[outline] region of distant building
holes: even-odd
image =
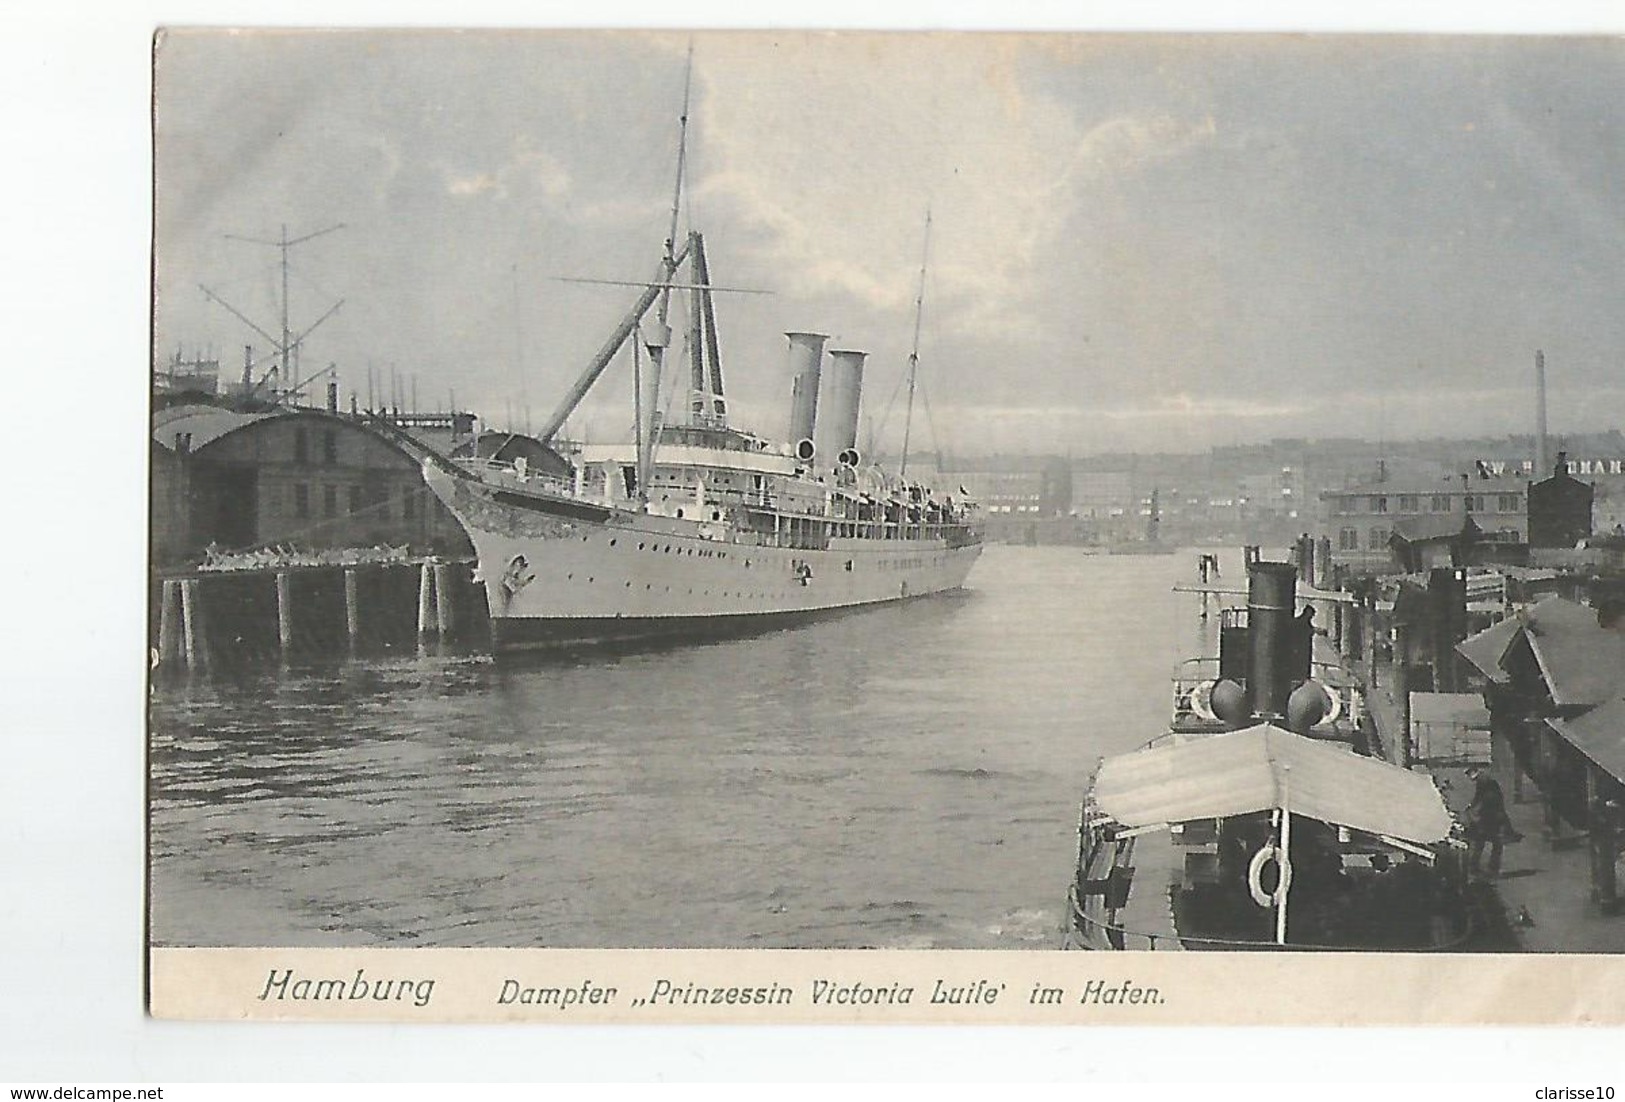
[[[1451,565],[1439,562],[1440,547],[1460,546],[1464,533],[1476,544],[1526,545],[1528,541],[1527,485],[1515,476],[1470,477],[1452,475],[1439,469],[1417,469],[1402,471],[1380,470],[1376,479],[1340,489],[1322,490],[1317,533],[1330,541],[1333,563],[1361,572],[1403,572],[1406,563],[1396,558],[1393,537],[1398,530],[1401,540],[1431,565]],[[1422,550],[1431,543],[1433,552]]]
[[[1072,472],[1073,491],[1071,512],[1081,518],[1103,521],[1134,515],[1138,510],[1139,496],[1130,472],[1118,470],[1090,470],[1074,468]]]
[[[1531,484],[1528,491],[1529,543],[1533,548],[1572,548],[1592,534],[1595,487],[1572,476],[1566,453],[1560,453],[1551,477]]]
[[[472,551],[461,526],[425,487],[416,457],[362,420],[314,409],[284,408],[247,412],[199,404],[174,406],[155,413],[152,426],[152,544],[155,563],[162,565],[197,560],[210,545],[225,552],[283,545],[306,550],[384,545],[409,546],[421,552],[467,555]]]
[[[1041,516],[1063,516],[1072,512],[1073,496],[1073,481],[1071,465],[1065,459],[1053,458],[1044,464],[1040,472],[1038,511]]]
[[[972,497],[978,501],[989,519],[1004,517],[1033,518],[1041,515],[1041,501],[1043,497],[1043,477],[1037,469],[1009,471],[955,471],[952,476],[966,487]]]

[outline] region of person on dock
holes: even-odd
[[[1488,771],[1478,766],[1469,766],[1466,777],[1474,783],[1473,796],[1465,811],[1465,837],[1469,844],[1469,869],[1472,876],[1493,879],[1500,875],[1504,843],[1513,832],[1501,786]],[[1487,844],[1490,850],[1487,868],[1483,867],[1484,848]]]

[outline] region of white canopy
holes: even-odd
[[[1094,797],[1099,810],[1127,828],[1246,814],[1288,806],[1292,814],[1425,846],[1448,837],[1453,821],[1430,777],[1266,724],[1245,729],[1136,752],[1105,760],[1095,780]]]

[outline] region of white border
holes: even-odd
[[[861,28],[1228,29],[1618,33],[1625,22],[1617,3],[1543,3],[1532,16],[1508,6],[1371,2],[1306,8],[1301,4],[1143,4],[851,2],[747,7],[711,1],[674,8],[612,0],[570,5],[465,0],[457,4],[307,0],[272,5],[241,2],[41,4],[8,13],[0,63],[10,139],[4,177],[7,400],[5,469],[13,519],[3,564],[7,698],[0,903],[0,1076],[54,1083],[313,1080],[874,1079],[1065,1079],[1254,1081],[1568,1082],[1617,1074],[1619,1036],[1611,1031],[1280,1031],[1242,1038],[1221,1031],[1080,1029],[347,1027],[156,1023],[140,1012],[142,819],[142,671],[129,660],[142,646],[146,362],[148,35],[157,24],[632,25],[745,26],[818,24]]]

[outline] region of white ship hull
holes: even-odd
[[[430,467],[424,470],[429,485],[463,523],[477,552],[479,580],[484,582],[496,650],[507,651],[746,633],[835,612],[960,589],[982,550],[979,533],[968,539],[966,530],[901,538],[870,535],[832,536],[817,547],[774,545],[779,541],[721,523],[640,512],[544,492],[525,495]]]

